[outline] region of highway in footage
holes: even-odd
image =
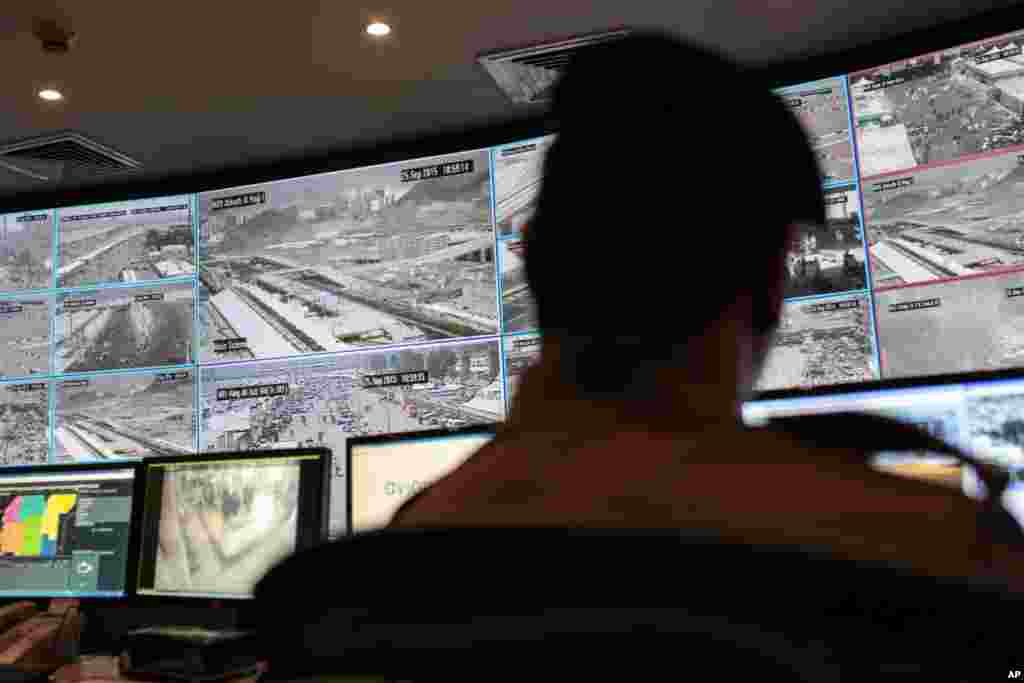
[[[79,456],[76,460],[98,460],[124,458],[133,458],[157,455],[180,455],[192,453],[191,445],[185,446],[162,440],[156,440],[128,431],[128,428],[113,421],[99,420],[82,415],[71,415],[63,418],[57,429],[62,448],[67,451],[73,451]]]
[[[57,368],[64,372],[75,372],[175,365],[190,362],[193,330],[193,311],[192,284],[182,286],[116,290],[102,290],[102,296],[91,294],[92,299],[82,298],[89,306],[76,309],[67,305],[58,322],[58,334],[63,333],[58,339]],[[154,301],[144,300],[148,296],[164,297]]]

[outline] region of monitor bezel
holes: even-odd
[[[345,536],[353,536],[353,497],[354,479],[352,475],[353,450],[358,447],[380,443],[394,443],[431,438],[446,437],[469,436],[486,433],[496,436],[504,423],[493,423],[488,425],[473,425],[456,429],[441,428],[389,434],[384,434],[353,437],[346,440],[345,472],[346,512],[346,531]]]
[[[298,455],[316,454],[321,456],[321,475],[318,479],[320,518],[316,523],[320,543],[326,542],[329,519],[329,502],[333,453],[328,447],[315,447],[238,451],[227,451],[205,452],[193,455],[146,457],[141,464],[141,474],[138,478],[138,486],[145,492],[145,483],[150,466],[172,464],[195,464],[229,458],[239,461],[273,458],[284,459]],[[253,596],[231,595],[188,595],[139,592],[140,571],[142,564],[142,535],[145,523],[145,500],[139,508],[137,522],[139,539],[135,551],[136,564],[129,596],[134,604],[142,606],[153,606],[161,604],[186,604],[194,606],[202,604],[216,606],[226,604],[239,608],[251,603]],[[295,553],[309,549],[296,547]]]
[[[90,595],[84,596],[41,594],[34,596],[17,596],[0,593],[0,603],[11,602],[20,600],[43,601],[58,599],[76,600],[83,604],[100,603],[109,604],[114,601],[123,601],[129,599],[133,594],[130,578],[136,575],[140,532],[140,520],[138,513],[141,506],[143,489],[141,485],[143,469],[141,460],[115,460],[109,462],[54,464],[20,465],[0,467],[0,484],[4,477],[18,477],[54,474],[64,475],[115,470],[128,470],[133,472],[132,509],[129,524],[129,536],[126,552],[125,585],[120,595]]]

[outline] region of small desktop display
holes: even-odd
[[[434,430],[401,435],[350,439],[348,443],[349,514],[348,527],[352,534],[368,531],[386,526],[401,505],[423,488],[435,482],[459,466],[495,436],[493,426],[452,431]]]
[[[750,426],[760,426],[777,417],[781,417],[848,412],[873,414],[906,423],[954,446],[975,451],[967,445],[963,418],[963,387],[957,386],[938,386],[921,389],[889,390],[749,402],[743,406],[743,420]],[[923,452],[903,452],[874,453],[869,464],[876,469],[892,474],[958,487],[963,485],[963,470],[958,459],[946,454]]]
[[[164,597],[226,599],[250,597],[254,586],[270,568],[290,554],[319,544],[326,536],[327,479],[331,454],[326,448],[279,451],[211,454],[207,456],[164,457],[145,461],[144,469],[145,506],[142,520],[137,594]]]
[[[913,388],[858,392],[794,398],[750,401],[743,406],[742,419],[750,427],[762,426],[778,417],[845,412],[861,412],[889,417],[914,426],[970,454],[984,462],[1007,469],[1013,474],[1013,482],[1003,502],[1015,517],[1024,521],[1024,388],[1023,380],[983,381]],[[959,460],[944,454],[899,452],[875,454],[871,463],[882,471],[962,488],[965,494],[974,497],[982,495],[971,467],[959,465]]]
[[[104,466],[40,467],[0,472],[0,599],[61,597],[80,598],[119,598],[126,594],[136,470],[133,464]]]

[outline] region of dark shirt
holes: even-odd
[[[871,452],[953,450],[918,431],[900,424],[852,415],[833,419],[803,419],[769,429],[718,436],[714,439],[660,436],[646,433],[626,433],[611,441],[573,442],[532,435],[517,439],[498,437],[446,477],[412,497],[393,516],[391,527],[556,526],[611,528],[674,528],[721,533],[738,542],[756,544],[792,542],[829,547],[835,554],[854,560],[900,562],[937,576],[996,576],[1024,590],[1024,556],[1019,527],[1001,507],[972,500],[956,489],[882,473],[869,466]]]

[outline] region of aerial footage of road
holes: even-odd
[[[349,280],[339,272],[329,268],[280,274],[283,268],[263,259],[208,263],[204,271],[204,285],[201,292],[200,318],[203,362],[283,357],[315,352],[350,350],[390,343],[424,341],[452,336],[451,325],[426,323],[428,311],[421,306],[377,303],[375,308],[370,295],[361,293],[357,282]],[[213,294],[205,283],[229,279],[233,284]],[[457,324],[455,330],[468,335],[474,331]],[[213,279],[227,272],[244,276]]]
[[[120,288],[60,294],[56,324],[56,365],[59,372],[78,372],[177,365],[190,362],[192,345],[194,297],[192,283],[181,283],[158,287]]]
[[[51,287],[53,256],[52,252],[53,238],[52,212],[44,211],[35,213],[0,215],[0,291],[10,291],[47,288]]]
[[[861,230],[858,192],[852,187],[826,190],[825,195],[827,214],[826,224],[819,226],[803,225],[788,253],[784,296],[790,298],[864,289],[866,285],[866,273],[864,265],[864,248]]]
[[[449,343],[433,346],[343,354],[318,358],[260,362],[209,367],[202,370],[200,444],[201,450],[242,450],[309,445],[330,447],[334,453],[343,453],[348,436],[394,433],[441,427],[457,427],[498,422],[505,416],[505,404],[502,396],[498,341]],[[364,378],[382,374],[426,371],[427,382],[390,389],[364,387]],[[250,386],[265,387],[286,387],[286,393],[264,398],[230,398],[219,393]],[[344,523],[344,497],[339,503],[332,495],[332,515]],[[344,475],[343,466],[336,462],[338,476]]]
[[[95,209],[91,207],[62,210],[59,214],[59,260],[58,279],[60,287],[73,287],[122,282],[131,282],[192,275],[195,269],[194,242],[189,198],[184,197],[134,201]]]
[[[555,139],[553,135],[533,141],[510,145],[495,150],[494,158],[496,222],[500,235],[517,234],[534,215],[541,185],[544,159]]]
[[[165,476],[161,504],[161,519],[155,569],[155,589],[166,592],[207,593],[246,595],[273,564],[295,550],[298,522],[299,467],[294,464],[279,465],[198,466],[175,470]]]
[[[39,295],[0,300],[0,378],[14,378],[48,374],[50,366],[49,350],[50,342],[50,321],[52,313],[52,295]]]
[[[878,378],[869,310],[870,302],[866,295],[858,294],[806,301],[788,302],[784,304],[780,326],[756,387],[760,391],[791,388],[807,388],[824,385],[866,381]]]
[[[433,339],[492,334],[497,331],[497,300],[488,153],[471,153],[324,175],[201,195],[201,250],[205,255],[200,276],[205,291],[201,358],[207,362],[253,358],[269,358]],[[422,179],[422,168],[432,169]]]
[[[865,222],[874,284],[878,288],[1001,271],[1024,266],[1024,170],[1015,153],[1006,153],[935,167],[866,183],[864,187]]]
[[[58,462],[72,462],[141,457],[148,455],[176,455],[194,452],[194,401],[192,372],[187,370],[176,373],[153,373],[102,375],[81,379],[58,382],[55,401],[55,455]]]

